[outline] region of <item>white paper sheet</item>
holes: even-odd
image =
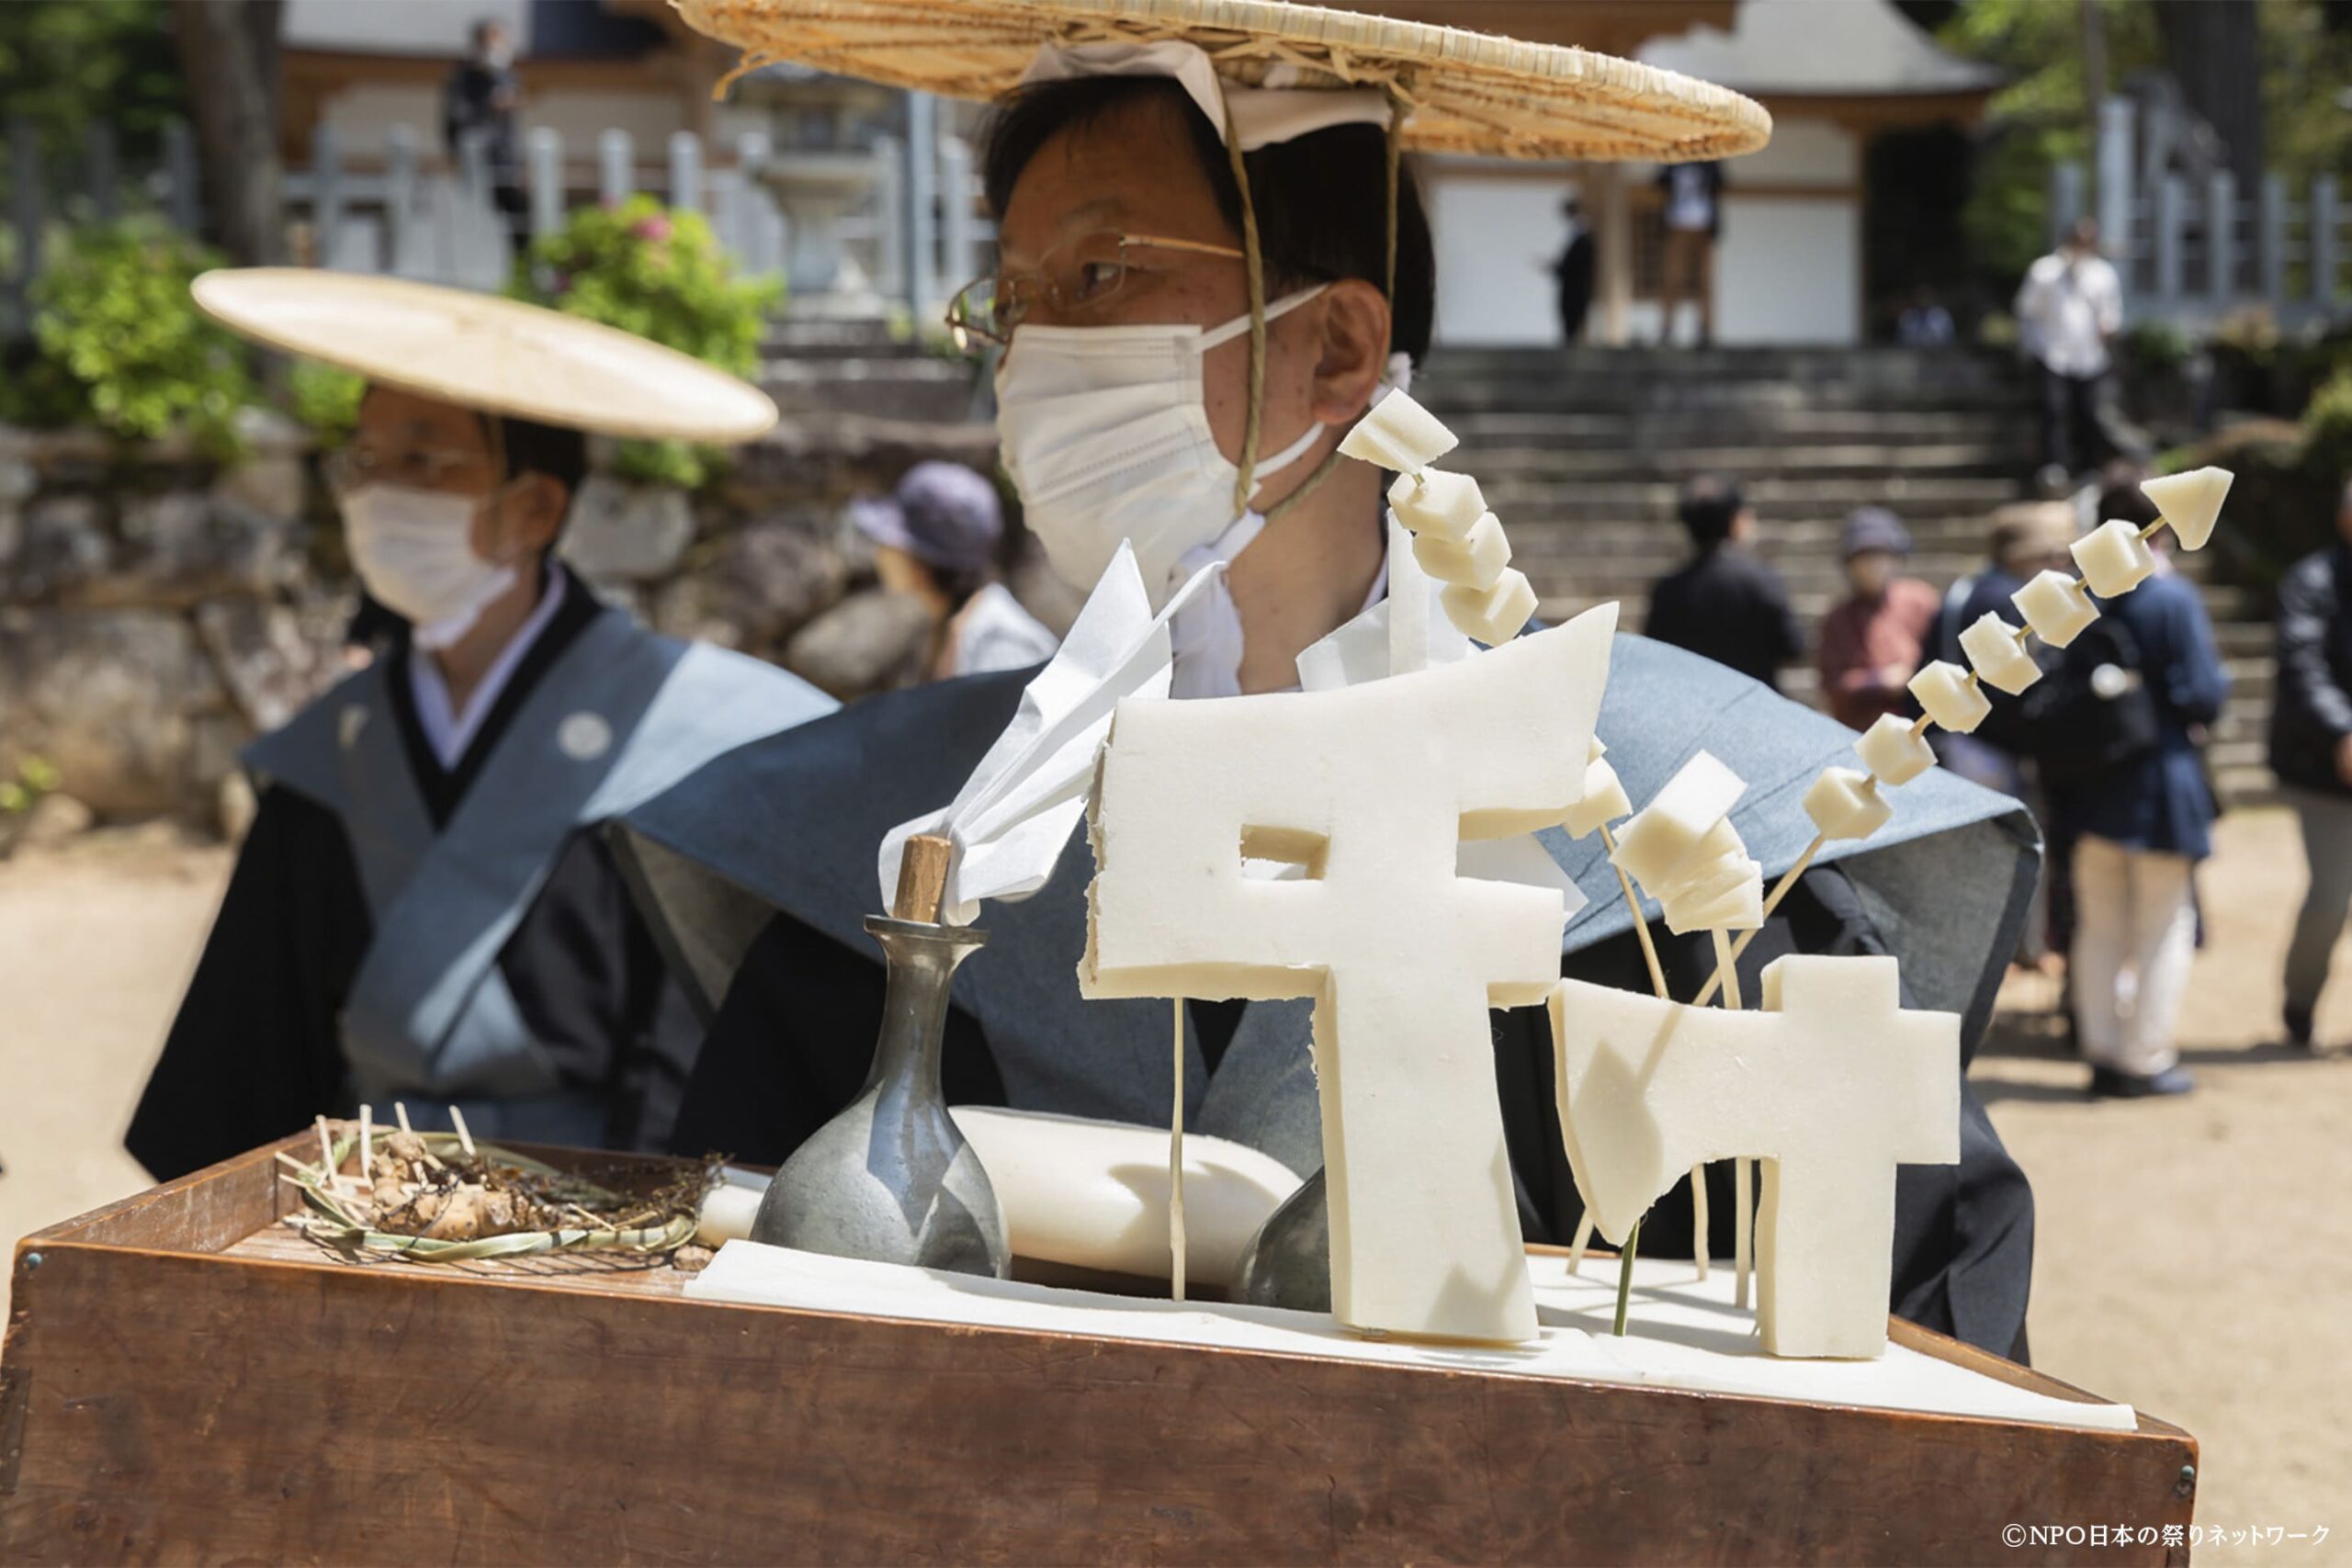
[[[1731,1305],[1732,1271],[1719,1269],[1700,1283],[1688,1261],[1638,1259],[1628,1337],[1608,1334],[1614,1296],[1614,1263],[1589,1259],[1583,1278],[1570,1277],[1561,1258],[1531,1258],[1542,1332],[1526,1346],[1466,1348],[1361,1338],[1322,1314],[1123,1297],[828,1257],[730,1240],[685,1291],[694,1299],[1267,1353],[1313,1356],[1396,1366],[1604,1382],[2110,1430],[2132,1430],[2137,1418],[2129,1405],[2060,1398],[2022,1389],[1974,1371],[1891,1345],[1883,1358],[1862,1361],[1782,1360],[1765,1356],[1752,1332],[1753,1314]]]

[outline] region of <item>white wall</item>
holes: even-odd
[[[1559,342],[1554,278],[1546,268],[1565,241],[1559,204],[1575,186],[1564,168],[1558,181],[1443,171],[1430,176],[1425,188],[1430,201],[1438,271],[1437,340],[1444,344],[1546,344]]]
[[[1724,344],[1852,344],[1860,341],[1860,221],[1858,202],[1848,197],[1742,197],[1735,187],[1727,194],[1716,261],[1716,335]]]

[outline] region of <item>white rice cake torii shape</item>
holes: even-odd
[[[1538,1329],[1494,1076],[1487,1009],[1540,1003],[1557,983],[1566,908],[1560,890],[1458,876],[1456,844],[1557,825],[1582,796],[1614,628],[1615,606],[1609,604],[1477,657],[1332,691],[1121,705],[1101,761],[1091,827],[1097,868],[1080,988],[1090,998],[1314,998],[1313,1057],[1320,1089],[1335,1317],[1360,1331],[1495,1344],[1532,1339]],[[1243,875],[1247,856],[1301,862],[1305,878],[1270,881]]]
[[[1654,1201],[1696,1165],[1741,1156],[1763,1159],[1764,1174],[1756,1226],[1759,1326],[1767,1353],[1780,1357],[1868,1359],[1883,1353],[1890,1294],[1897,1165],[1957,1163],[1960,1156],[1959,1018],[1952,1014],[1901,1010],[1894,958],[1790,955],[1765,968],[1761,1011],[1696,1008],[1571,980],[1560,982],[1551,999],[1559,1113],[1573,1175],[1602,1235],[1619,1243]]]

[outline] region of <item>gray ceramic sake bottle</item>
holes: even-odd
[[[985,931],[936,923],[950,849],[945,839],[921,836],[910,840],[891,917],[868,916],[865,927],[883,947],[888,967],[884,1015],[872,1067],[857,1098],[798,1147],[780,1170],[763,1201],[750,1234],[757,1241],[820,1253],[1005,1278],[1011,1265],[1001,1209],[979,1159],[948,1114],[940,1080],[942,1043],[951,977],[962,960],[987,942]]]

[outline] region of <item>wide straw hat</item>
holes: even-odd
[[[266,345],[356,372],[371,383],[488,412],[619,437],[729,444],[755,438],[776,423],[777,409],[764,393],[739,378],[693,357],[615,328],[511,299],[406,280],[301,268],[244,268],[210,271],[194,279],[191,291],[199,308],[235,332]]]
[[[1534,158],[1674,162],[1728,157],[1760,148],[1770,136],[1770,117],[1746,96],[1689,77],[1599,53],[1281,0],[672,0],[689,26],[744,51],[744,69],[787,61],[880,83],[962,98],[995,99],[1017,85],[1043,45],[1181,40],[1203,49],[1224,78],[1247,85],[1393,88],[1410,107],[1402,139],[1408,149]]]

